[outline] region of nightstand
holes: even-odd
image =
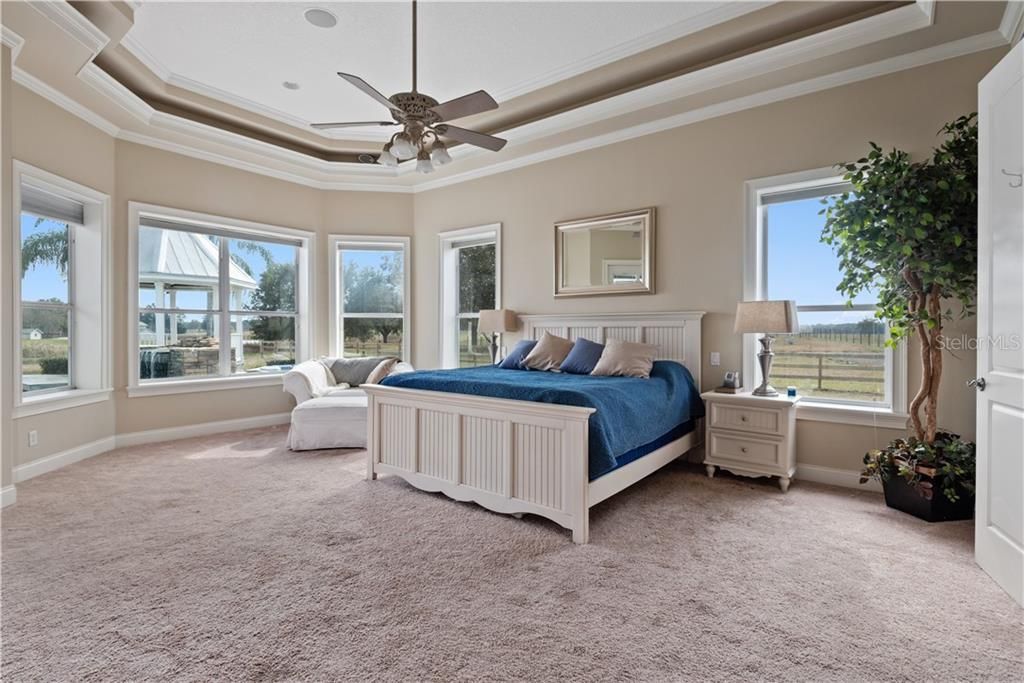
[[[796,405],[801,398],[782,395],[771,397],[760,397],[748,392],[737,394],[718,393],[713,391],[702,394],[706,407],[705,463],[708,477],[713,477],[716,469],[721,468],[738,475],[754,477],[777,476],[783,494],[787,491],[796,468],[795,441]]]

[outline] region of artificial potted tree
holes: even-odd
[[[927,160],[913,162],[907,152],[894,149],[886,153],[874,142],[867,157],[841,165],[853,190],[841,194],[822,210],[827,220],[821,238],[837,251],[843,276],[837,289],[851,300],[859,293],[872,288],[879,294],[877,317],[889,323],[890,336],[886,343],[891,347],[914,336],[921,355],[921,383],[909,406],[909,436],[865,455],[861,484],[874,477],[882,481],[887,505],[930,521],[971,518],[974,507],[974,445],[938,427],[939,390],[943,369],[943,322],[973,313],[977,271],[977,114],[970,114],[944,126],[940,133],[946,138]]]

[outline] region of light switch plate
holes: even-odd
[[[710,366],[716,367],[721,365],[720,352],[710,352]]]

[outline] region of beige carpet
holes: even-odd
[[[573,546],[567,533],[543,520],[508,518],[413,489],[393,478],[364,482],[362,454],[354,451],[286,452],[283,429],[267,429],[115,451],[18,485],[18,504],[2,514],[2,657],[4,681],[147,680],[527,679],[532,680],[1020,680],[1022,676],[1022,612],[972,563],[970,523],[929,525],[885,508],[878,496],[796,482],[787,496],[768,483],[726,477],[708,481],[697,468],[675,464],[595,509],[590,546]]]

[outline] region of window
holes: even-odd
[[[490,339],[478,330],[479,311],[500,308],[500,225],[494,225],[441,233],[442,304],[441,309],[442,349],[442,363],[444,367],[471,367],[491,364],[489,348]]]
[[[16,414],[23,415],[108,398],[110,390],[108,328],[109,198],[101,193],[20,162],[15,162],[18,227],[17,260],[21,267],[16,285],[19,304],[15,326],[16,340]]]
[[[132,297],[137,307],[133,321],[136,353],[132,362],[138,386],[220,378],[266,378],[282,374],[308,355],[308,233],[132,204],[135,265]]]
[[[394,356],[409,360],[409,332],[408,299],[409,285],[408,262],[409,239],[404,237],[331,236],[331,290],[336,324],[333,329],[331,346],[336,354],[346,357]]]
[[[895,353],[884,345],[889,331],[875,316],[876,300],[874,292],[862,292],[850,306],[836,288],[842,278],[837,257],[830,246],[819,240],[826,219],[821,212],[830,199],[851,187],[828,172],[814,172],[750,183],[753,234],[750,238],[745,299],[787,299],[796,301],[801,331],[794,335],[780,335],[775,342],[775,356],[771,376],[776,387],[795,386],[807,402],[827,406],[892,410],[893,406],[902,406],[903,389],[897,375],[902,372],[902,352]],[[748,387],[759,371],[754,362],[753,336],[747,335],[744,358]]]

